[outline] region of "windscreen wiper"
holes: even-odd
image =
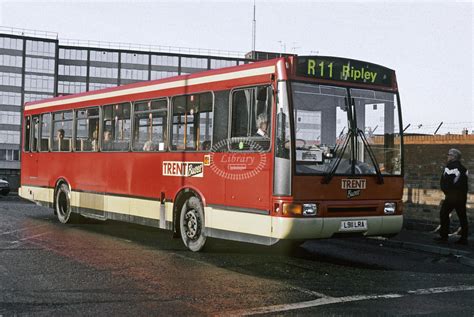
[[[338,143],[334,151],[336,155],[336,160],[329,171],[322,180],[323,185],[324,184],[329,184],[335,174],[336,171],[342,159],[343,155],[344,154],[350,139],[352,138],[352,130],[349,130],[343,143],[342,148],[342,152],[341,150],[340,155],[337,155],[338,151],[338,149],[342,146],[339,144]]]
[[[357,136],[360,136],[368,153],[371,160],[374,165],[376,171],[377,177],[377,182],[378,184],[382,184],[384,183],[383,176],[381,172],[377,161],[375,155],[366,138],[364,133],[361,129],[357,129]]]

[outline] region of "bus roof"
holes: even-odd
[[[87,103],[112,99],[133,95],[137,98],[151,92],[161,90],[176,89],[200,85],[213,84],[220,82],[265,76],[270,81],[270,75],[275,74],[277,67],[277,63],[285,58],[272,59],[274,60],[261,61],[248,64],[223,68],[167,78],[135,83],[76,94],[51,98],[33,102],[29,102],[25,104],[25,111],[47,108],[56,108],[62,106]]]
[[[25,112],[41,112],[53,110],[63,110],[71,108],[92,106],[101,103],[108,103],[123,102],[126,95],[128,101],[132,101],[149,98],[153,92],[163,90],[170,91],[174,94],[191,93],[198,87],[202,90],[227,89],[220,83],[238,80],[240,85],[248,85],[271,80],[270,75],[276,75],[276,80],[284,80],[288,78],[307,81],[316,81],[323,84],[334,84],[353,87],[370,88],[393,91],[398,90],[394,71],[383,66],[362,61],[338,57],[318,56],[300,56],[294,55],[279,58],[195,73],[191,74],[135,83],[76,94],[51,98],[33,102],[25,103]],[[285,68],[289,68],[288,75]]]

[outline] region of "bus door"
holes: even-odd
[[[270,157],[267,155],[249,154],[238,155],[236,154],[231,154],[229,162],[226,169],[227,173],[226,180],[226,204],[228,205],[247,208],[266,209],[269,203],[269,199],[271,195],[270,188]]]
[[[250,209],[267,210],[270,202],[271,190],[271,114],[272,90],[270,85],[236,89],[232,91],[231,127],[230,127],[229,150],[225,164],[226,176],[226,204]]]

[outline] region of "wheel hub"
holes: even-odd
[[[185,229],[186,235],[189,239],[194,240],[198,238],[200,229],[199,226],[199,221],[197,216],[194,210],[190,210],[186,212],[185,219]]]

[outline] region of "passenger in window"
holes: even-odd
[[[64,129],[59,129],[56,134],[56,137],[57,141],[63,140],[64,139],[64,135],[65,133]]]
[[[156,149],[155,145],[153,144],[152,140],[148,140],[147,143],[146,141],[143,147],[143,151],[155,151]]]
[[[64,137],[65,133],[64,129],[59,129],[56,134],[56,140],[58,143],[58,150],[61,151],[65,151],[70,150],[66,147],[68,147],[66,143],[67,143],[67,140],[64,140]]]
[[[207,151],[211,149],[211,141],[207,140],[201,143],[201,150],[206,151]]]
[[[103,141],[102,148],[105,150],[112,150],[113,148],[113,139],[111,131],[107,130],[105,130],[103,136]]]
[[[112,140],[112,135],[111,131],[107,130],[105,131],[104,132],[104,142],[111,142]]]
[[[262,113],[258,115],[256,121],[256,125],[258,128],[257,133],[256,131],[256,136],[260,136],[265,138],[269,138],[267,130],[268,128],[268,118],[266,114],[264,113]]]
[[[92,135],[92,139],[91,143],[92,147],[92,151],[97,151],[98,149],[98,145],[97,130],[94,130],[93,134]]]

